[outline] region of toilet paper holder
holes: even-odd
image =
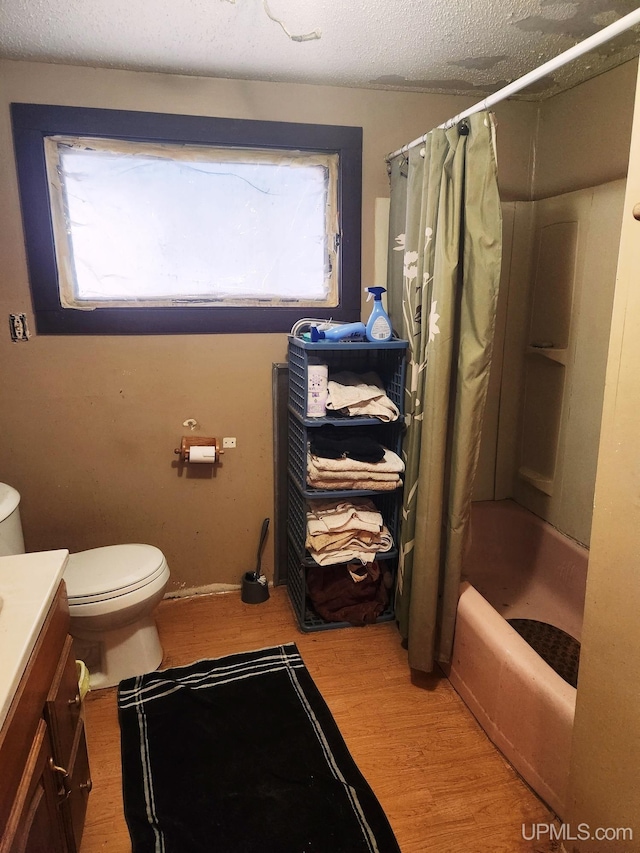
[[[219,464],[220,456],[225,452],[219,447],[218,440],[214,437],[206,437],[182,436],[180,447],[175,449],[174,453],[179,456],[181,462],[186,464],[196,462],[210,464]],[[202,458],[203,454],[198,453],[198,459],[190,458],[191,448],[209,448],[213,451],[212,458]]]

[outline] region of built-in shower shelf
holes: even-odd
[[[535,355],[566,366],[567,360],[567,354],[568,350],[565,348],[543,347],[529,345],[526,349],[527,355]]]
[[[549,496],[552,496],[553,492],[554,480],[543,475],[531,469],[524,467],[520,467],[518,470],[518,476],[523,480],[535,488]]]

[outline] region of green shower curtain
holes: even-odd
[[[389,311],[396,331],[409,342],[405,407],[408,425],[403,448],[406,465],[401,530],[396,612],[402,636],[408,641],[409,666],[429,673],[436,662],[450,662],[462,564],[488,383],[501,263],[501,213],[497,182],[493,116],[483,111],[446,130],[434,129],[423,143],[392,159],[390,166],[391,194],[388,288]]]

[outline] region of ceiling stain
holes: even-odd
[[[496,86],[499,87],[506,85],[506,82],[495,84],[490,83],[484,84],[477,84],[466,80],[458,79],[433,79],[413,80],[407,79],[399,75],[384,75],[369,81],[375,85],[382,85],[406,88],[409,87],[427,91],[436,91],[441,90],[453,92],[467,92],[470,90],[475,90],[485,92],[492,92]]]
[[[473,70],[487,70],[492,68],[504,60],[508,58],[504,53],[504,55],[480,57],[471,57],[459,60],[452,60],[449,64]]]
[[[601,30],[603,26],[635,10],[637,6],[636,0],[582,0],[573,4],[573,15],[561,18],[549,18],[542,15],[532,15],[512,22],[513,26],[525,32],[564,36],[577,41],[581,41]],[[640,35],[637,28],[632,28],[616,38],[623,38],[618,44],[618,48],[631,46],[640,43]],[[541,8],[558,7],[558,0],[541,0]],[[616,48],[610,48],[610,42],[596,50],[600,51],[604,48],[605,55],[611,54]]]
[[[415,88],[422,91],[438,93],[444,92],[458,94],[468,94],[474,92],[487,95],[495,92],[509,84],[511,80],[501,80],[482,83],[475,83],[467,80],[457,79],[432,79],[410,80],[398,75],[385,75],[369,81],[372,85],[385,86],[404,89]],[[553,79],[548,76],[543,79],[533,83],[526,89],[531,94],[546,91],[553,85]]]
[[[604,14],[616,14],[621,17],[638,8],[635,0],[578,0],[573,0],[572,4],[576,9],[576,13],[583,13],[590,16],[594,16]],[[541,8],[563,5],[559,0],[540,0],[540,4]]]

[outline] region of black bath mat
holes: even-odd
[[[523,638],[554,670],[558,674],[573,687],[577,687],[577,682],[580,651],[580,643],[568,634],[555,626],[546,623],[528,619],[508,619],[509,623]]]
[[[381,806],[350,755],[329,710],[293,644],[194,663],[126,680],[120,683],[118,699],[122,749],[124,806],[134,853],[342,853],[401,853]]]

